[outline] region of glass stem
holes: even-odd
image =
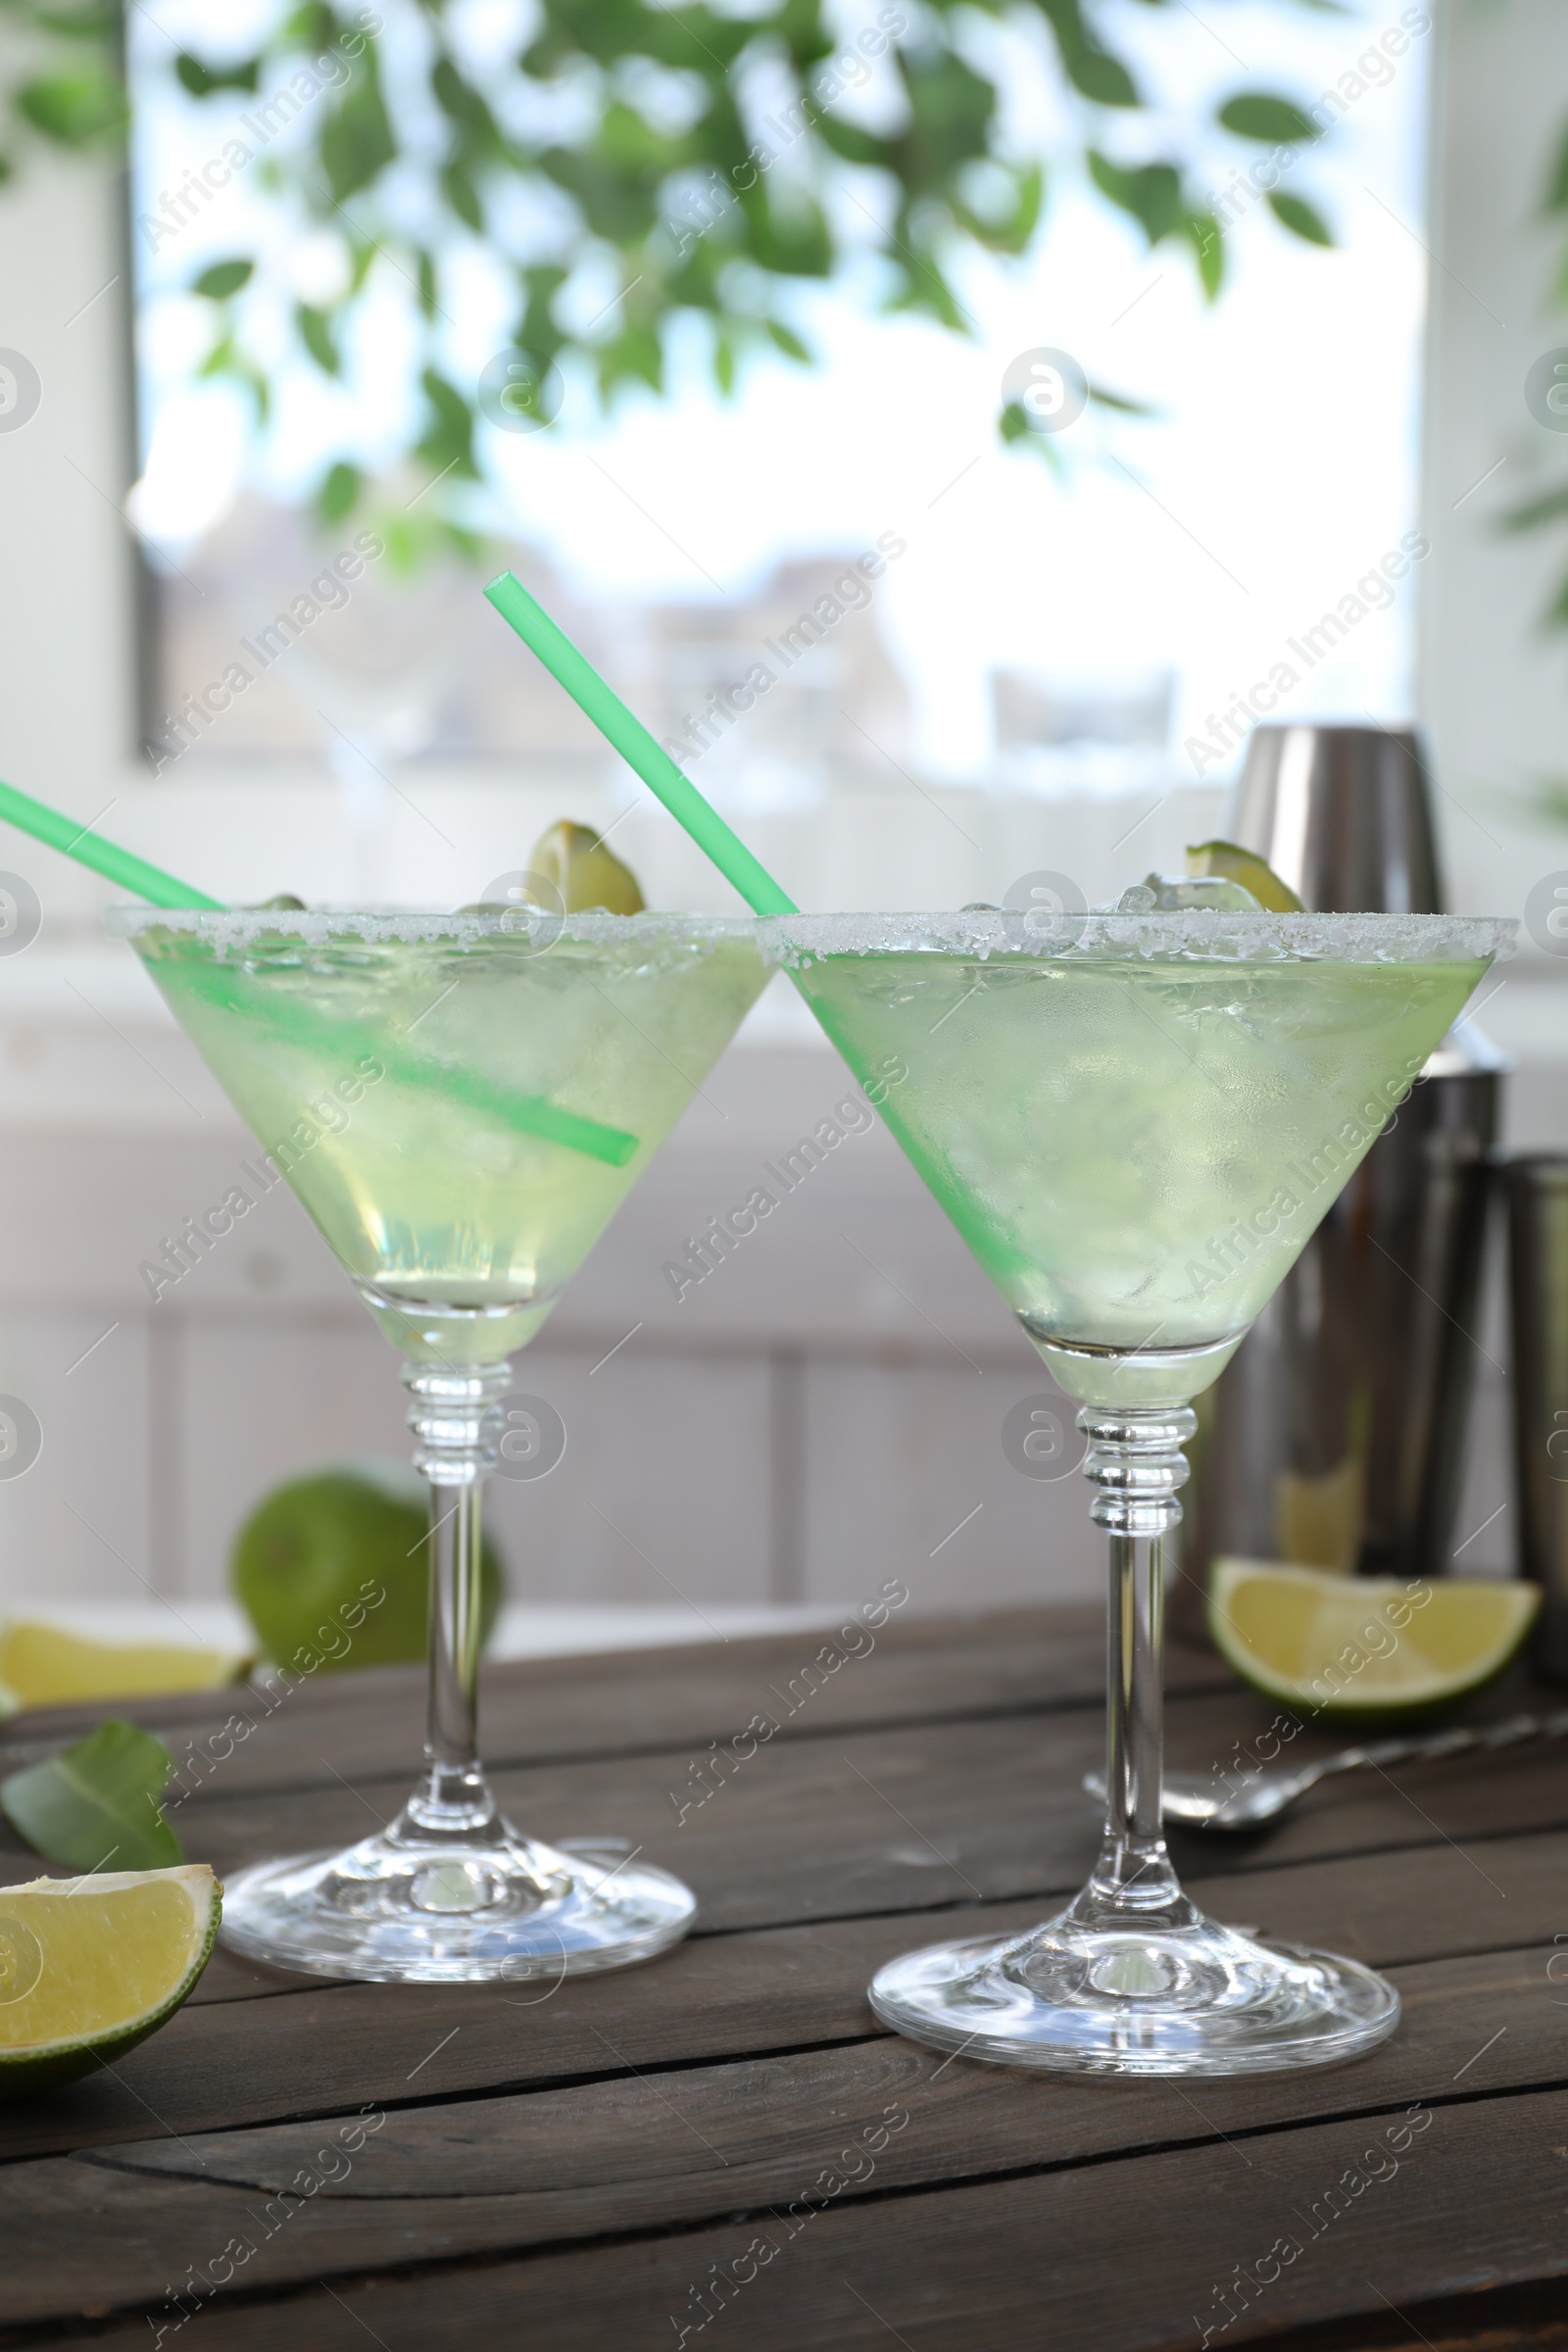
[[[1101,1852],[1090,1884],[1073,1907],[1073,1915],[1104,1926],[1123,1916],[1131,1926],[1156,1912],[1173,1924],[1194,1913],[1186,1902],[1169,1860],[1162,1832],[1162,1644],[1166,1537],[1182,1520],[1177,1492],[1188,1476],[1189,1465],[1180,1448],[1196,1428],[1196,1416],[1186,1406],[1147,1409],[1085,1406],[1077,1419],[1091,1441],[1083,1468],[1097,1492],[1090,1516],[1108,1531],[1106,1817]]]
[[[428,1698],[425,1781],[407,1805],[405,1817],[424,1833],[445,1831],[466,1838],[497,1821],[497,1809],[478,1759],[477,1695],[481,1626],[481,1487],[494,1463],[501,1425],[500,1403],[512,1382],[506,1362],[495,1366],[407,1365],[402,1376],[413,1399],[407,1419],[415,1434],[414,1461],[428,1483],[429,1512]]]

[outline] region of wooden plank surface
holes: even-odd
[[[1568,2252],[1563,2217],[1568,2090],[1417,2109],[1432,2120],[1402,2147],[1396,2135],[1414,2128],[1405,2110],[1253,2136],[1238,2146],[1185,2147],[995,2181],[742,2215],[708,2228],[490,2262],[446,2260],[425,2272],[389,2269],[278,2296],[205,2303],[199,2340],[220,2352],[338,2352],[362,2325],[393,2352],[425,2345],[520,2339],[565,2352],[651,2352],[712,2321],[753,2352],[862,2352],[900,2338],[916,2352],[949,2346],[991,2352],[1049,2342],[1083,2352],[1139,2352],[1200,2339],[1205,2323],[1223,2325],[1225,2280],[1237,2270],[1276,2269],[1232,2321],[1230,2342],[1391,2303],[1410,2313],[1435,2295],[1564,2275]],[[144,2318],[107,2328],[99,2340],[117,2346],[150,2341]]]
[[[1107,2099],[1103,2083],[1047,2082],[965,2060],[952,2063],[894,2036],[741,2064],[619,2074],[609,2082],[541,2093],[371,2112],[345,2127],[326,2121],[159,2141],[9,2167],[5,2180],[6,2241],[0,2245],[0,2309],[17,2318],[54,2318],[116,2299],[156,2298],[200,2236],[254,2246],[237,2276],[248,2292],[385,2265],[513,2250],[618,2232],[632,2208],[644,2232],[804,2198],[849,2148],[884,2142],[840,2199],[1074,2166],[1086,2160],[1185,2145],[1242,2151],[1268,2125],[1398,2113],[1463,2082],[1471,2092],[1530,2088],[1537,2078],[1536,2034],[1548,2000],[1547,1948],[1395,1972],[1406,2008],[1403,2032],[1357,2070],[1306,2071],[1280,2082],[1131,2083]],[[600,2064],[621,2066],[617,2044],[606,2034]]]
[[[800,1638],[499,1670],[490,1706],[508,1809],[542,1835],[624,1835],[692,1881],[704,1903],[697,1935],[651,1967],[546,1987],[384,1987],[286,1977],[220,1952],[191,2004],[110,2074],[0,2112],[0,2343],[151,2340],[182,2316],[170,2291],[227,2257],[231,2274],[200,2308],[200,2344],[312,2346],[490,2344],[505,2328],[564,2352],[713,2341],[981,2352],[1048,2340],[1093,2352],[1321,2333],[1322,2352],[1375,2352],[1384,2341],[1466,2343],[1464,2310],[1503,2305],[1568,2271],[1568,1761],[1544,1747],[1329,1783],[1264,1838],[1185,1838],[1177,1854],[1192,1891],[1218,1916],[1366,1958],[1396,1974],[1407,2006],[1398,2035],[1360,2065],[1249,2082],[1110,2083],[1045,2078],[937,2056],[880,2032],[863,1992],[879,1962],[923,1940],[1027,1927],[1083,1877],[1097,1835],[1078,1778],[1099,1759],[1101,1642],[1089,1611],[899,1623],[815,1688],[754,1754],[718,1775],[711,1752],[800,1674]],[[355,1836],[397,1808],[418,1739],[412,1678],[378,1674],[300,1690],[211,1774],[176,1816],[189,1854],[219,1864]],[[1269,1719],[1209,1659],[1193,1655],[1173,1677],[1171,1756],[1190,1770],[1224,1762]],[[8,1727],[0,1769],[81,1729],[66,1715]],[[1269,2283],[1215,2301],[1293,2228],[1299,2249]],[[194,1740],[215,1719],[208,1694],[142,1715]],[[1310,2212],[1358,2165],[1360,2185],[1314,2230],[1280,2215]],[[1548,2303],[1515,2339],[1566,2352]],[[1440,2330],[1383,2334],[1388,2299]],[[1411,2137],[1374,2177],[1368,2152],[1400,2129]],[[0,1876],[37,1870],[13,1839]]]

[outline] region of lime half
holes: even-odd
[[[1228,841],[1213,840],[1186,849],[1187,871],[1191,878],[1216,877],[1242,884],[1264,912],[1302,912],[1302,902],[1259,856]]]
[[[45,1879],[0,1888],[0,2098],[31,2095],[112,2061],[165,2024],[190,1993],[213,1949],[220,1915],[220,1888],[208,1865],[188,1865],[161,1871],[100,1875],[86,1879]]]
[[[1541,1595],[1534,1584],[1489,1579],[1372,1579],[1233,1557],[1214,1561],[1207,1620],[1214,1644],[1236,1673],[1259,1692],[1303,1716],[1365,1724],[1447,1708],[1495,1678],[1517,1654],[1536,1617]]]
[[[241,1680],[252,1662],[244,1653],[181,1644],[110,1643],[83,1638],[43,1622],[14,1620],[0,1627],[0,1712],[7,1698],[18,1707],[34,1707],[216,1688]]]

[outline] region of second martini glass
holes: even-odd
[[[1162,1839],[1160,1648],[1165,1539],[1178,1523],[1192,1398],[1215,1379],[1514,926],[1438,917],[1288,917],[1190,911],[1102,916],[779,916],[759,927],[861,1082],[874,1082],[887,1124],[1080,1410],[1095,1520],[1109,1532],[1107,1814],[1091,1881],[1068,1907],[1027,1935],[947,1941],[890,1962],[872,1982],[871,2004],[885,2023],[924,2042],[997,2061],[1113,2076],[1266,2072],[1351,2057],[1392,2033],[1399,2011],[1394,1987],[1356,1963],[1268,1940],[1207,1920],[1182,1892]]]
[[[287,1968],[373,1980],[457,1982],[552,1976],[644,1960],[679,1938],[695,1914],[695,1898],[678,1881],[649,1864],[553,1848],[512,1828],[490,1792],[476,1745],[481,1483],[496,1459],[513,1351],[534,1337],[573,1272],[755,1001],[767,976],[747,919],[647,914],[192,912],[115,909],[110,927],[130,942],[199,1051],[334,1250],[386,1335],[403,1351],[416,1464],[429,1484],[431,1612],[426,1775],[390,1829],[348,1849],[260,1864],[225,1881],[223,1937],[235,1949]]]

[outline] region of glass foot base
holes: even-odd
[[[981,2060],[1077,2073],[1116,2076],[1217,2076],[1272,2072],[1352,2059],[1393,2033],[1399,2016],[1399,1994],[1370,1969],[1324,1953],[1263,1940],[1194,1915],[1186,1925],[1085,1926],[1064,1915],[1022,1936],[950,1942],[905,1954],[880,1970],[869,1988],[870,2005],[882,2022],[913,2039]]]
[[[613,1840],[564,1841],[557,1849],[521,1837],[499,1820],[480,1838],[422,1837],[403,1827],[343,1851],[312,1853],[256,1865],[224,1881],[220,1941],[237,1953],[289,1970],[382,1983],[530,1982],[541,2000],[567,1975],[626,1966],[652,1958],[681,1939],[696,1917],[696,1896],[681,1883]]]

